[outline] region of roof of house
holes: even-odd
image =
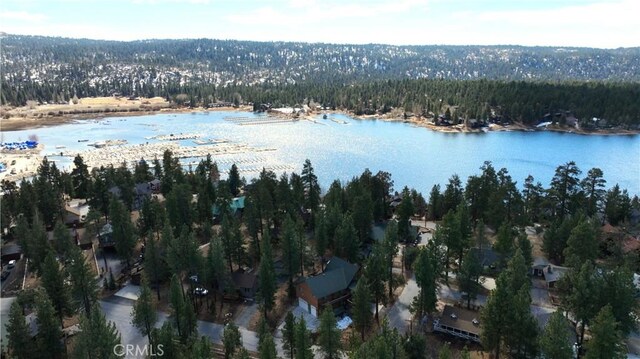
[[[480,322],[480,313],[460,308],[457,308],[449,305],[445,305],[442,316],[440,320],[440,325],[458,329],[470,333],[480,335],[481,331]]]
[[[237,210],[241,210],[244,209],[245,205],[245,196],[240,196],[242,197],[236,197],[232,199],[229,203],[229,206],[231,213],[235,213]],[[217,215],[216,216],[220,214],[220,208],[218,204],[214,204],[212,209],[213,215]]]
[[[501,256],[499,254],[489,247],[485,247],[481,248],[474,247],[469,249],[471,250],[473,256],[474,254],[478,258],[480,263],[484,266],[489,266],[501,260]]]
[[[136,194],[139,195],[151,195],[152,193],[151,185],[148,183],[136,183],[134,189]]]
[[[83,216],[87,216],[90,209],[90,207],[86,200],[82,199],[72,199],[66,203],[65,208],[66,211],[71,213],[80,217]]]
[[[315,276],[306,278],[305,281],[316,298],[323,298],[334,293],[347,289],[353,280],[359,268],[359,266],[346,261],[340,258],[333,256],[327,263],[324,272]]]
[[[252,273],[247,273],[241,270],[237,270],[232,273],[232,280],[234,284],[237,288],[254,288],[257,282],[257,276]]]
[[[550,264],[543,271],[544,278],[547,283],[554,282],[558,281],[560,279],[569,271],[569,267],[563,267]]]
[[[9,245],[3,246],[1,250],[2,256],[12,255],[14,254],[18,254],[22,253],[22,251],[21,247],[17,244],[13,244]]]

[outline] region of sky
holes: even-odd
[[[640,46],[640,0],[350,0],[106,0],[0,0],[0,31],[12,34],[36,35],[115,40],[206,38],[263,41],[290,41],[358,44],[377,43],[400,45],[496,45],[563,46],[611,48]]]

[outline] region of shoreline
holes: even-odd
[[[80,105],[52,105],[57,107],[52,110],[51,106],[41,105],[29,111],[26,107],[15,109],[2,109],[4,116],[0,121],[0,131],[7,132],[43,128],[66,124],[84,120],[98,120],[115,117],[132,117],[165,114],[173,114],[207,112],[253,112],[252,106],[203,108],[172,107],[166,102],[158,102],[157,98],[151,99],[129,100],[115,99],[100,110],[91,110],[91,106],[86,106],[84,110],[75,108]],[[328,110],[324,111],[314,111],[299,117],[289,114],[273,112],[268,112],[269,116],[284,118],[295,118],[314,121],[316,116],[324,114],[336,114],[345,115],[358,120],[378,120],[388,122],[400,122],[437,132],[450,133],[479,133],[502,132],[546,132],[544,131],[583,135],[591,135],[624,136],[640,134],[640,130],[606,130],[602,129],[594,130],[585,130],[577,128],[544,127],[540,128],[527,126],[520,123],[515,123],[505,126],[492,124],[487,127],[474,129],[467,128],[463,125],[439,126],[433,125],[429,119],[418,116],[405,119],[388,115],[356,115],[350,111],[340,110]],[[103,99],[83,98],[80,102]],[[156,100],[153,105],[149,105],[149,100]],[[12,112],[21,116],[10,116]],[[133,110],[131,106],[139,106]],[[147,104],[140,107],[140,103]],[[121,104],[127,108],[120,108]],[[49,115],[56,112],[59,114]]]

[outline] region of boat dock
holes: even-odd
[[[161,158],[166,150],[170,150],[175,158],[202,158],[208,155],[215,156],[249,154],[276,150],[272,148],[254,148],[244,144],[233,144],[227,143],[203,145],[194,147],[184,146],[174,142],[160,142],[158,143],[152,143],[122,146],[114,148],[98,148],[91,150],[87,150],[80,152],[86,164],[91,167],[110,166],[108,165],[118,166],[123,163],[134,163],[142,158],[148,159]],[[67,151],[60,154],[63,156],[73,158],[79,153],[76,151]],[[236,159],[220,159],[221,164],[226,162],[233,163],[241,160]],[[247,164],[258,163],[258,157],[254,157],[253,161],[249,159],[244,160]]]
[[[225,117],[224,120],[233,122],[238,125],[254,125],[273,124],[292,123],[300,120],[296,118],[284,118],[261,116],[263,117]]]
[[[190,133],[184,134],[180,133],[182,134],[178,134],[160,135],[151,137],[150,139],[154,139],[162,141],[175,141],[192,139],[196,139],[202,136],[201,134],[194,133],[188,134]]]

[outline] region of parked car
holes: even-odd
[[[208,290],[206,288],[198,287],[194,289],[194,294],[198,296],[206,296],[208,294]]]
[[[7,268],[10,269],[14,268],[16,264],[16,260],[10,260],[8,263]]]

